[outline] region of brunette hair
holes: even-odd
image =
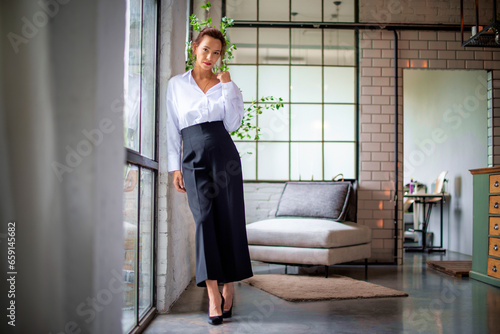
[[[224,57],[224,55],[226,47],[226,41],[224,36],[222,32],[216,28],[212,27],[207,27],[202,30],[201,31],[196,38],[193,43],[199,46],[199,45],[205,36],[209,36],[215,39],[217,39],[221,41],[221,57]]]

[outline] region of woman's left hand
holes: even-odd
[[[225,71],[218,74],[217,75],[217,79],[222,83],[226,83],[231,82],[231,78],[229,72],[227,71]]]

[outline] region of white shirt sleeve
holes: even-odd
[[[244,110],[243,97],[239,89],[235,83],[233,81],[226,83],[221,83],[222,87],[222,93],[224,101],[224,116],[223,121],[225,128],[228,132],[232,132],[238,129],[241,125],[242,119],[244,114]]]
[[[177,116],[178,111],[176,106],[173,80],[168,81],[167,94],[167,166],[168,172],[172,172],[177,170],[181,170],[181,161],[180,163],[181,155],[181,135],[180,131],[178,115]]]

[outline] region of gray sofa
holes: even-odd
[[[275,218],[258,221],[247,225],[247,234],[251,259],[257,261],[290,265],[325,265],[325,274],[328,278],[328,266],[335,264],[365,259],[365,279],[367,275],[367,260],[371,255],[371,231],[369,227],[356,224],[357,184],[356,180],[346,180],[342,182],[287,182],[284,188],[276,211]]]

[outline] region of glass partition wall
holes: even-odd
[[[128,0],[125,60],[124,115],[124,133],[127,161],[124,167],[124,212],[123,217],[124,239],[124,263],[123,267],[124,299],[122,326],[124,334],[138,328],[143,320],[153,314],[154,298],[154,259],[156,212],[156,183],[158,171],[157,152],[156,72],[157,50],[157,2],[153,0]]]
[[[330,180],[340,172],[347,178],[356,178],[357,162],[357,33],[354,29],[336,29],[334,25],[325,28],[318,24],[316,28],[313,22],[354,22],[354,1],[300,1],[296,0],[260,1],[226,0],[226,15],[236,20],[235,27],[229,29],[229,38],[238,47],[230,67],[232,78],[241,89],[247,107],[253,100],[268,96],[283,99],[285,107],[278,111],[266,110],[253,121],[261,128],[260,139],[256,141],[234,139],[242,157],[244,180],[251,181]],[[308,23],[306,29],[298,22]]]

